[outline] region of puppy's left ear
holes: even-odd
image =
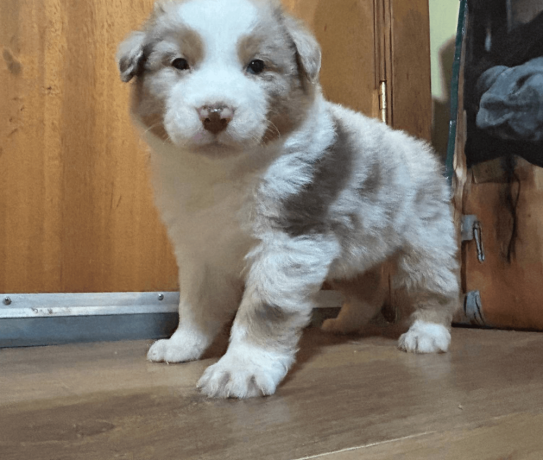
[[[316,83],[318,79],[318,75],[321,67],[321,52],[319,44],[311,32],[298,20],[287,14],[283,14],[283,22],[296,47],[298,60],[305,76],[311,83]]]
[[[119,45],[116,57],[122,81],[125,82],[129,82],[133,77],[141,74],[143,69],[144,51],[144,45],[146,37],[145,32],[137,31],[132,33]]]

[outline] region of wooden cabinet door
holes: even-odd
[[[165,232],[154,208],[147,176],[147,153],[131,124],[128,113],[128,88],[121,83],[114,58],[117,45],[131,29],[141,23],[152,8],[152,0],[94,2],[61,0],[1,0],[0,5],[0,47],[3,55],[0,64],[0,238],[0,292],[77,292],[175,290],[177,285],[175,263]]]
[[[320,79],[326,98],[373,117],[381,118],[381,107],[385,96],[387,112],[386,122],[395,128],[404,130],[416,136],[430,141],[432,124],[429,18],[428,0],[282,0],[287,8],[307,23],[316,36],[322,48],[322,67]],[[386,94],[380,94],[381,82],[386,82]]]
[[[499,157],[482,161],[495,144],[483,151],[466,146],[467,138],[472,142],[482,135],[484,140],[476,143],[478,148],[493,138],[469,123],[474,119],[479,102],[472,99],[473,89],[482,71],[478,67],[485,51],[486,33],[502,33],[501,29],[489,21],[490,9],[476,9],[466,14],[466,21],[461,28],[464,32],[459,75],[457,126],[454,154],[454,203],[457,226],[462,229],[461,274],[464,308],[457,313],[454,322],[488,327],[543,330],[543,200],[543,168],[530,163],[522,157],[524,144],[496,139],[497,143],[508,142],[509,151],[500,150]],[[505,2],[502,16],[496,15],[495,21],[504,23],[513,20],[513,26],[518,26],[520,22],[528,22],[543,10],[543,1],[514,1],[509,4],[510,14],[506,14]],[[512,43],[520,43],[518,36]]]
[[[128,88],[120,82],[114,58],[117,45],[129,31],[138,26],[151,11],[153,0],[113,0],[105,2],[61,0],[1,0],[0,5],[0,198],[0,293],[153,291],[177,289],[177,269],[166,234],[153,206],[147,171],[148,153],[130,123],[128,112]],[[428,9],[426,0],[285,0],[285,5],[310,25],[321,44],[323,52],[322,83],[326,97],[372,116],[379,116],[379,90],[381,81],[388,80],[388,123],[429,140],[431,118]]]
[[[430,141],[431,137],[432,117],[429,18],[428,0],[384,0],[385,8],[385,22],[390,22],[390,45],[386,47],[384,51],[386,60],[390,59],[386,72],[386,78],[389,82],[391,112],[389,122],[395,128],[404,130],[413,135]]]
[[[333,1],[305,0],[283,0],[284,6],[297,17],[303,20],[314,33],[321,47],[322,53],[322,64],[320,80],[326,98],[376,118],[379,114],[379,103],[378,96],[380,75],[378,45],[379,36],[376,6],[372,0],[337,0]]]

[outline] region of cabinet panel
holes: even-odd
[[[76,2],[65,0],[9,0],[0,2],[0,47],[4,56],[0,66],[0,170],[0,292],[62,292],[176,289],[176,267],[165,233],[154,209],[147,177],[147,156],[129,120],[127,88],[120,82],[114,56],[119,40],[146,17],[152,5],[152,0],[97,2]]]
[[[492,327],[543,330],[543,237],[543,172],[540,153],[543,144],[539,141],[528,141],[511,127],[510,120],[529,112],[529,105],[521,96],[525,82],[537,75],[537,70],[529,78],[519,72],[519,68],[540,55],[540,40],[536,34],[541,28],[543,2],[539,0],[517,0],[509,2],[482,2],[469,11],[463,29],[463,43],[458,94],[457,133],[454,155],[455,173],[455,201],[456,214],[477,222],[479,242],[468,233],[462,245],[462,286],[465,297],[464,310],[458,313],[456,320],[461,323]],[[486,107],[488,120],[504,120],[490,129],[479,121],[484,98],[491,95],[504,102],[502,106]],[[505,75],[510,76],[509,84],[496,87],[483,85],[485,72],[495,72],[508,67],[502,74],[495,73],[494,81]],[[517,101],[513,109],[512,100]]]
[[[391,124],[396,128],[405,130],[411,134],[429,141],[431,137],[432,116],[430,52],[428,0],[385,0],[390,2],[391,46],[390,54],[391,58],[391,67],[386,78],[390,83],[390,95],[392,115]]]
[[[319,41],[322,51],[322,66],[320,78],[325,96],[332,101],[362,112],[370,116],[378,116],[378,69],[375,24],[374,26],[375,12],[373,0],[282,0],[286,7],[296,16],[304,20],[309,26]]]

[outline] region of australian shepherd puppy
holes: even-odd
[[[151,165],[156,202],[174,248],[179,267],[180,303],[178,328],[170,339],[156,341],[147,353],[150,361],[181,362],[199,359],[225,323],[235,315],[228,350],[221,359],[206,370],[197,385],[207,396],[240,398],[273,394],[293,363],[300,332],[308,322],[319,288],[326,280],[343,293],[345,302],[338,318],[326,322],[323,328],[336,332],[358,331],[378,312],[384,301],[379,287],[383,263],[394,265],[393,287],[403,293],[413,307],[410,329],[399,339],[400,350],[423,353],[446,352],[449,346],[451,317],[459,298],[455,235],[449,201],[449,192],[438,162],[427,144],[366,116],[325,100],[318,82],[321,59],[319,44],[303,25],[283,11],[278,0],[175,0],[158,3],[143,28],[130,34],[118,49],[118,64],[123,82],[133,80],[131,112],[151,150]]]

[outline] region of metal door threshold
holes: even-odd
[[[3,294],[0,298],[0,347],[20,347],[84,342],[168,338],[175,330],[178,323],[177,309],[179,300],[179,292],[123,292],[121,293],[74,293],[52,294]],[[341,304],[341,296],[336,291],[321,291],[317,299],[317,306],[320,311],[318,316],[322,317],[324,312],[330,309],[336,310]]]

